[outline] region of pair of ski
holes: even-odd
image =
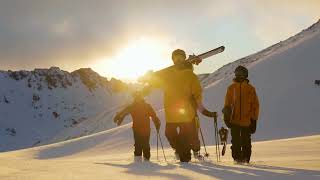
[[[198,65],[204,60],[210,57],[223,52],[225,49],[224,45],[201,54],[197,55],[190,55],[188,59],[185,62],[185,66],[183,67],[189,68],[191,64],[192,65]],[[130,85],[119,80],[113,78],[111,81],[111,88],[113,92],[129,92],[133,90],[131,86]],[[145,85],[146,85],[150,79],[150,74],[155,75],[160,75],[167,72],[168,71],[170,71],[175,68],[175,65],[173,65],[168,67],[154,72],[152,71],[150,71],[143,76],[138,79],[138,83],[139,82]],[[145,91],[144,95],[148,95],[149,91]]]
[[[190,66],[195,65],[199,65],[203,60],[220,53],[224,51],[225,49],[225,47],[223,46],[219,46],[221,47],[216,48],[201,54],[197,55],[190,55],[188,59],[185,60],[184,64],[183,64],[185,68],[190,68]],[[154,72],[152,71],[147,72],[146,74],[138,79],[138,82],[144,83],[148,83],[149,79],[150,81],[150,76],[160,76],[165,73],[170,71],[176,67],[175,65],[171,65],[171,66],[165,68]]]
[[[197,55],[190,55],[188,59],[186,59],[185,63],[193,64],[198,65],[205,59],[206,59],[212,56],[220,53],[224,51],[225,49],[225,47],[223,46],[219,46],[221,47],[216,48],[201,54]],[[171,66],[170,66],[161,70],[155,72],[153,72],[157,74],[157,73],[161,74],[162,72],[172,70],[170,69],[174,68],[174,65],[173,65]]]

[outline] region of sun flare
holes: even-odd
[[[110,77],[114,77],[125,80],[134,81],[139,77],[147,72],[147,71],[160,69],[167,66],[171,63],[170,57],[170,53],[172,49],[168,43],[154,38],[140,38],[130,42],[123,48],[118,50],[118,52],[112,57],[108,58],[104,58],[100,60],[95,64],[93,68],[104,75]]]

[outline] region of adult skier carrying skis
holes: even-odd
[[[161,88],[164,92],[164,105],[166,121],[166,125],[165,134],[171,146],[176,152],[176,157],[180,159],[181,162],[189,162],[191,159],[191,145],[194,138],[194,119],[196,116],[196,110],[193,105],[193,101],[195,101],[197,109],[204,114],[210,117],[216,116],[216,113],[209,111],[202,106],[202,91],[200,83],[197,76],[192,69],[192,64],[186,62],[186,55],[184,51],[180,49],[178,49],[172,52],[172,58],[174,65],[171,69],[157,73],[151,74],[148,83],[152,88]]]
[[[249,83],[248,76],[248,69],[243,66],[239,66],[234,70],[235,76],[232,84],[228,87],[227,92],[225,98],[225,102],[223,111],[224,115],[224,120],[227,126],[227,127],[231,128],[232,144],[231,151],[232,149],[232,156],[235,162],[240,163],[249,163],[251,155],[251,134],[254,134],[256,130],[256,125],[259,115],[259,101],[254,87]]]
[[[153,123],[154,123],[157,130],[159,133],[160,125],[160,121],[151,105],[145,102],[144,98],[141,93],[142,92],[135,92],[133,96],[134,96],[134,102],[128,106],[123,109],[122,111],[118,112],[114,118],[114,122],[119,126],[122,122],[124,119],[126,115],[131,114],[133,123],[132,128],[133,129],[134,141],[135,150],[134,151],[135,161],[141,161],[142,159],[142,152],[145,161],[149,161],[150,157],[150,146],[149,142],[150,138],[150,118],[152,118]]]

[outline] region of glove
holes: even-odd
[[[253,119],[249,120],[251,121],[251,123],[249,127],[251,135],[252,133],[253,135],[256,131],[256,127],[257,121]]]
[[[118,113],[114,118],[113,121],[115,123],[117,123],[119,119]]]
[[[230,107],[229,106],[225,106],[227,107],[224,107],[222,111],[223,115],[223,118],[225,123],[228,128],[231,128],[232,124],[231,123],[231,115],[232,111]]]
[[[217,112],[212,112],[205,109],[206,110],[203,110],[202,114],[208,117],[217,117]]]
[[[115,124],[116,123],[118,127],[121,123],[121,120],[119,119],[123,118],[119,115],[121,114],[116,114],[116,115],[113,120]]]
[[[231,128],[232,126],[231,122],[229,121],[224,120],[225,124],[228,128]]]
[[[195,55],[189,55],[189,58],[187,59],[193,59],[195,64],[197,65],[201,63],[202,61],[203,60],[199,57]]]
[[[210,117],[217,117],[217,112],[210,112]]]
[[[211,117],[217,117],[217,112],[210,112],[209,110],[208,116]]]

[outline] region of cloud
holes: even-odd
[[[276,43],[289,37],[294,35],[317,21],[320,17],[320,13],[319,9],[320,5],[320,1],[316,0],[285,0],[279,1],[275,0],[263,1],[252,1],[250,2],[254,7],[251,11],[248,18],[252,26],[254,32],[261,41],[266,45],[270,45]]]
[[[0,55],[2,68],[8,68],[17,69],[24,68],[31,69],[38,66],[44,67],[54,65],[64,66],[68,69],[72,69],[83,66],[88,66],[92,60],[102,56],[111,56],[115,51],[132,38],[142,35],[146,36],[151,35],[168,34],[175,29],[179,31],[190,26],[190,20],[196,12],[200,18],[203,12],[208,12],[206,5],[208,1],[196,3],[192,1],[148,1],[144,0],[136,1],[113,1],[95,0],[91,1],[83,0],[71,0],[67,1],[59,0],[52,1],[30,0],[26,1],[18,0],[0,1]]]
[[[245,1],[227,0],[200,0],[196,2],[192,0],[141,0],[137,1],[129,0],[118,1],[106,0],[56,0],[52,1],[34,0],[9,0],[0,2],[0,59],[1,69],[31,69],[38,67],[59,66],[68,70],[89,66],[93,61],[102,57],[111,56],[132,39],[142,36],[155,36],[168,38],[187,49],[199,49],[204,50],[216,43],[220,44],[222,38],[231,43],[229,34],[224,34],[221,28],[219,34],[214,34],[219,27],[229,27],[225,25],[239,19],[239,23],[246,23],[247,29],[242,26],[239,30],[248,31],[263,43],[269,44],[282,39],[311,24],[318,15],[319,0],[295,1],[288,0],[278,1],[257,1],[249,0]]]

